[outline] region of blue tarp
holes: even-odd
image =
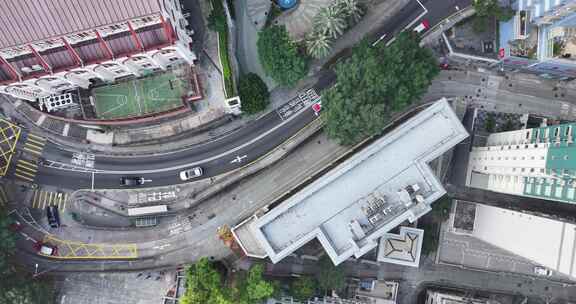
[[[287,9],[291,8],[295,6],[297,2],[297,0],[278,0],[278,3],[282,8]]]

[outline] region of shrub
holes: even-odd
[[[269,99],[269,94],[268,89],[265,83],[258,75],[253,73],[249,73],[241,77],[239,81],[239,94],[241,99],[242,105],[242,110],[249,114],[253,114],[259,112],[263,110],[267,107]]]

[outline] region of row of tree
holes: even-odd
[[[25,272],[17,267],[13,263],[14,255],[16,252],[16,238],[14,233],[10,228],[13,222],[7,214],[5,209],[0,208],[0,304],[23,304],[52,303],[54,293],[52,280],[48,277],[32,278],[30,274]]]
[[[355,48],[351,57],[338,63],[335,67],[335,72],[337,76],[337,84],[323,93],[322,98],[327,133],[332,138],[345,145],[355,144],[367,137],[380,134],[388,123],[392,113],[404,110],[413,102],[421,97],[439,71],[437,62],[430,50],[419,46],[420,38],[415,32],[402,32],[396,36],[396,40],[387,48],[382,42],[373,48],[366,40]]]
[[[187,285],[185,293],[180,299],[180,303],[185,304],[203,304],[207,303],[222,304],[249,304],[256,303],[273,295],[276,289],[275,285],[270,282],[266,281],[262,278],[263,268],[261,264],[254,265],[247,273],[241,272],[236,275],[234,282],[225,283],[223,279],[223,275],[216,269],[215,265],[206,258],[202,258],[195,264],[188,267],[186,275],[187,281]]]
[[[230,276],[225,280],[225,275],[219,271],[215,264],[203,257],[195,264],[187,268],[186,276],[187,282],[185,294],[180,299],[181,304],[203,304],[207,303],[224,304],[255,304],[274,296],[278,296],[280,290],[278,281],[268,281],[263,278],[263,267],[260,263],[252,266],[248,272],[239,271]],[[345,283],[345,275],[342,267],[336,267],[327,256],[323,256],[318,263],[318,271],[316,276],[302,276],[294,280],[290,286],[289,292],[295,299],[303,301],[319,294],[327,294],[334,290],[341,290]]]

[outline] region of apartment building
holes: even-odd
[[[466,182],[468,186],[517,195],[535,197],[569,203],[576,203],[576,147],[574,143],[574,131],[576,124],[564,124],[535,128],[490,134],[485,147],[473,147],[470,156]]]
[[[93,1],[71,0],[0,0],[0,93],[30,101],[76,88],[88,88],[91,84],[101,82],[112,82],[130,77],[137,77],[156,70],[165,70],[176,64],[184,63],[192,64],[196,58],[191,48],[192,42],[191,31],[187,29],[188,24],[178,0],[109,0]]]
[[[500,66],[507,70],[520,70],[535,73],[547,78],[568,79],[576,77],[576,60],[571,56],[575,46],[576,28],[576,1],[572,0],[517,0],[511,6],[518,12],[512,20],[500,23],[500,55],[501,59]]]

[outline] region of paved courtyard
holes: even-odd
[[[60,293],[55,304],[163,304],[163,297],[171,288],[175,286],[174,273],[170,272],[163,274],[156,271],[151,272],[145,271],[144,272],[122,273],[99,273],[90,274],[82,273],[66,275],[64,280],[60,282]]]

